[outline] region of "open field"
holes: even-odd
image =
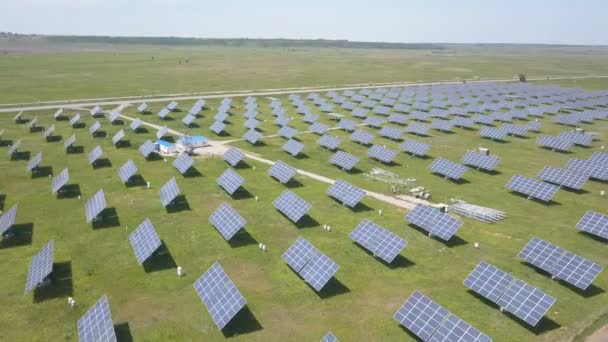
[[[313,205],[309,218],[296,226],[272,208],[272,202],[285,188],[265,173],[269,166],[249,160],[235,170],[246,179],[243,191],[233,200],[214,181],[228,167],[221,158],[200,158],[195,165],[200,175],[184,178],[163,160],[145,161],[136,150],[146,139],[154,139],[154,130],[138,134],[127,132],[131,146],[119,149],[113,147],[109,139],[90,137],[87,128],[95,121],[84,114],[86,128],[72,129],[66,121],[56,123],[58,134],[65,138],[75,133],[84,153],[65,155],[62,142],[45,143],[40,135],[10,121],[13,115],[0,116],[4,140],[23,137],[23,150],[31,156],[43,151],[43,166],[51,167],[55,174],[69,167],[71,182],[84,198],[55,199],[50,193],[50,180],[46,177],[31,179],[25,171],[26,159],[14,161],[0,158],[0,210],[19,202],[17,243],[0,245],[0,295],[5,309],[0,313],[0,340],[77,340],[76,321],[103,293],[108,295],[113,319],[120,340],[223,340],[226,336],[235,341],[318,340],[330,329],[343,341],[397,341],[414,339],[391,318],[404,299],[417,289],[497,341],[570,341],[608,313],[608,274],[605,272],[583,293],[551,279],[527,265],[516,254],[535,235],[606,266],[606,242],[590,238],[575,229],[576,222],[589,209],[605,213],[606,199],[599,196],[606,183],[588,182],[581,193],[560,190],[551,206],[519,197],[503,187],[514,173],[534,177],[546,165],[563,166],[570,157],[586,158],[607,142],[608,120],[581,127],[599,134],[593,148],[575,147],[568,155],[538,148],[532,133],[528,139],[512,137],[505,144],[482,139],[478,135],[479,126],[472,130],[456,129],[454,135],[431,131],[431,137],[405,137],[432,143],[430,155],[458,161],[466,150],[483,146],[502,158],[497,174],[471,170],[465,175],[466,182],[454,183],[432,174],[427,168],[432,158],[418,159],[400,153],[394,164],[386,166],[365,157],[365,147],[349,142],[347,133],[338,130],[328,132],[343,139],[341,150],[362,156],[357,171],[345,173],[326,162],[333,153],[318,147],[316,134],[300,133],[297,138],[306,144],[305,157],[293,158],[279,149],[285,139],[278,137],[264,138],[264,145],[254,146],[240,140],[230,144],[271,160],[281,160],[297,168],[333,178],[341,178],[357,186],[390,195],[389,185],[367,179],[363,174],[376,166],[406,177],[416,178],[419,185],[431,190],[433,202],[446,202],[455,197],[508,212],[508,219],[491,225],[463,218],[464,226],[448,244],[428,237],[403,219],[407,212],[369,198],[352,211],[325,195],[327,185],[299,175],[288,187]],[[218,52],[230,61],[221,73],[197,81],[190,70],[179,78],[186,83],[160,77],[143,90],[140,83],[156,76],[148,72],[133,84],[122,80],[130,62],[133,76],[139,73],[135,55],[143,59],[144,53],[126,52],[124,63],[113,61],[113,70],[96,70],[106,74],[101,82],[59,82],[66,87],[18,91],[25,84],[0,87],[3,101],[31,101],[28,94],[41,94],[42,99],[130,93],[133,88],[143,93],[191,89],[197,82],[210,87],[250,87],[235,80],[249,77],[251,86],[262,76],[268,82],[263,85],[299,85],[314,81],[317,74],[326,82],[358,82],[356,71],[366,69],[369,75],[383,75],[373,64],[364,66],[356,58],[372,58],[361,50],[322,73],[323,65],[310,65],[304,58],[293,65],[308,65],[306,70],[294,71],[296,76],[277,77],[277,81],[263,76],[275,65],[292,68],[281,64],[265,49],[237,62]],[[461,283],[480,260],[491,263],[557,298],[557,302],[535,329],[504,313],[471,293]],[[215,261],[219,261],[249,303],[223,333],[217,330],[191,285]],[[318,295],[282,262],[281,255],[301,235],[341,265],[335,279]],[[355,244],[347,236],[362,219],[368,218],[406,239],[409,244],[393,265],[386,265]],[[23,294],[29,260],[50,239],[55,239],[55,261],[58,281],[49,289]],[[150,218],[166,247],[147,268],[137,266],[127,236],[145,218]],[[200,134],[216,138],[209,130],[219,101],[209,101],[195,128],[186,128],[180,121],[185,112],[171,114],[172,120],[161,120],[155,115],[163,104],[152,105],[149,115],[137,115],[134,106],[124,110],[124,114],[189,134]],[[221,203],[228,202],[248,221],[244,231],[228,244],[206,220]],[[118,218],[109,227],[94,229],[84,221],[84,201],[102,187]],[[187,202],[182,211],[169,213],[159,205],[158,187],[175,176]],[[112,54],[71,55],[74,59],[74,70],[66,63],[67,56],[46,56],[50,75],[65,68],[64,78],[82,68],[77,61],[89,60],[102,66]],[[151,189],[121,185],[116,171],[126,160],[133,159],[145,181],[151,182]],[[386,72],[383,80],[417,78],[403,52],[383,51],[387,65],[403,65],[403,76]],[[227,135],[217,140],[239,139],[244,132],[242,99],[235,99]],[[276,132],[267,100],[259,97],[261,128],[266,136]],[[110,163],[94,171],[86,161],[86,153],[99,143]],[[292,126],[301,131],[308,127],[283,96],[284,109],[294,118]],[[420,76],[447,78],[461,76],[446,70],[428,73],[433,66],[420,67]],[[542,134],[555,134],[568,128],[551,123],[551,116],[542,119]],[[571,61],[562,59],[551,67],[551,61],[537,62],[535,73],[551,73],[549,69]],[[579,81],[577,84],[591,89],[608,89],[607,81]],[[230,63],[248,63],[260,59],[251,65],[251,75],[231,69]],[[26,113],[26,118],[37,114],[45,127],[51,124],[52,112]],[[603,63],[589,69],[572,66],[573,73],[603,72]],[[376,136],[375,142],[397,150],[400,143]],[[101,120],[109,137],[122,128]],[[67,308],[67,296],[74,296],[78,302],[76,310]],[[174,273],[178,264],[187,274],[179,279]],[[320,122],[335,126],[336,122],[321,114]],[[507,73],[506,68],[488,70],[488,75]],[[270,249],[263,254],[256,245],[260,241]],[[180,102],[180,108],[187,110],[193,101]],[[325,223],[333,227],[332,233],[320,229]],[[469,59],[468,66],[488,63]],[[44,59],[39,53],[24,57]],[[298,71],[309,78],[298,80]],[[12,55],[0,57],[0,64]],[[179,54],[173,49],[166,54]]]

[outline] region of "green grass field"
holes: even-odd
[[[393,166],[385,166],[363,157],[356,173],[344,173],[326,162],[332,154],[316,146],[317,135],[301,134],[297,137],[306,144],[305,157],[296,159],[281,151],[282,137],[264,139],[264,145],[253,147],[244,141],[232,144],[272,160],[282,160],[295,167],[334,178],[340,178],[367,189],[390,194],[388,185],[368,179],[361,174],[377,166],[413,179],[433,193],[432,202],[446,202],[453,197],[506,211],[509,219],[490,225],[467,219],[454,240],[447,244],[428,237],[404,221],[405,211],[366,197],[360,210],[346,209],[325,195],[327,185],[299,175],[291,189],[312,204],[311,219],[296,227],[272,207],[272,201],[286,188],[266,175],[267,165],[250,161],[235,170],[246,179],[244,187],[248,192],[232,200],[214,181],[228,167],[220,157],[199,159],[195,165],[201,176],[186,178],[178,174],[167,160],[145,161],[137,151],[139,145],[154,136],[153,130],[141,134],[127,133],[132,147],[116,149],[108,139],[90,137],[86,128],[73,129],[65,122],[56,123],[58,134],[67,139],[74,132],[85,153],[66,155],[61,142],[45,143],[39,133],[30,133],[10,120],[13,115],[3,115],[0,127],[5,128],[4,139],[23,137],[22,151],[44,154],[42,165],[51,167],[55,174],[68,166],[72,184],[78,187],[84,198],[56,199],[50,192],[50,180],[46,177],[32,179],[25,171],[26,160],[8,161],[6,155],[0,162],[0,206],[4,211],[19,202],[15,242],[0,246],[2,258],[0,292],[4,309],[0,315],[0,341],[52,341],[77,339],[76,321],[102,294],[107,294],[119,339],[151,341],[183,340],[286,341],[317,341],[330,329],[343,341],[393,341],[414,339],[391,318],[404,299],[417,289],[498,341],[569,341],[608,312],[608,276],[604,271],[590,290],[581,294],[522,263],[517,254],[532,236],[539,237],[607,266],[606,244],[577,232],[575,223],[589,208],[604,213],[607,201],[598,195],[607,185],[590,180],[582,194],[561,190],[549,206],[514,195],[503,187],[514,173],[534,177],[544,165],[562,166],[571,157],[585,158],[605,143],[608,125],[605,121],[583,127],[600,135],[591,149],[575,147],[571,155],[538,149],[533,133],[528,139],[513,138],[507,143],[495,143],[478,137],[478,131],[457,129],[456,135],[433,131],[430,138],[413,138],[433,143],[430,155],[458,161],[466,150],[484,146],[502,158],[496,175],[469,170],[462,185],[450,182],[428,172],[431,159],[413,158],[401,153]],[[462,282],[480,260],[487,261],[556,297],[557,301],[537,328],[530,328],[469,293]],[[217,330],[191,285],[214,262],[218,260],[247,300],[249,306],[222,333]],[[281,260],[281,254],[301,235],[342,266],[323,293],[317,294]],[[387,266],[350,241],[348,234],[366,217],[406,239],[410,243],[394,265]],[[37,290],[35,294],[23,294],[29,260],[50,239],[55,239],[55,283],[49,288]],[[127,237],[144,218],[150,218],[167,249],[146,268],[138,266]],[[228,202],[249,222],[232,243],[227,243],[206,219],[222,202]],[[100,188],[104,189],[109,207],[115,208],[118,218],[116,226],[96,229],[85,223],[84,202]],[[214,135],[206,128],[212,123],[218,101],[210,101],[196,128],[188,129],[180,122],[183,113],[172,113],[173,121],[162,121],[155,116],[162,105],[155,106],[142,119],[190,134]],[[171,214],[161,207],[157,191],[169,179],[175,176],[190,208]],[[115,169],[131,158],[152,188],[122,186]],[[235,99],[240,107],[234,109],[225,139],[238,139],[244,133],[241,100]],[[94,170],[86,161],[86,154],[99,143],[112,166]],[[265,135],[277,132],[266,100],[259,99]],[[342,150],[364,156],[365,148],[350,142],[343,131],[330,131],[343,139]],[[549,117],[543,120],[543,134],[555,134],[567,128],[552,124]],[[52,112],[26,113],[29,118],[38,113],[42,126],[50,126]],[[290,109],[294,127],[303,130],[307,125]],[[102,122],[109,137],[123,128]],[[397,149],[398,143],[377,137],[375,142]],[[73,311],[67,307],[67,296],[75,297],[79,305]],[[187,274],[180,279],[176,276],[175,265],[181,265]],[[265,254],[256,247],[259,241],[269,246]],[[133,107],[123,111],[126,115],[137,116]],[[321,229],[323,223],[333,227],[332,233]],[[182,102],[179,107],[187,109],[192,102]],[[61,94],[71,94],[69,89],[61,89]],[[322,122],[335,125],[333,121],[323,118]],[[86,117],[87,128],[94,120]]]

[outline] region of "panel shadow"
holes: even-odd
[[[71,261],[65,261],[67,262],[53,263],[53,270],[50,276],[51,280],[49,284],[42,287],[38,287],[34,290],[33,303],[39,303],[47,300],[68,297],[73,295],[73,291],[72,270]]]
[[[260,323],[253,314],[247,305],[244,306],[222,330],[222,333],[226,338],[243,335],[251,333],[264,329]]]
[[[161,245],[142,265],[146,273],[154,272],[177,268],[177,265],[169,250],[164,241],[161,240]]]
[[[120,227],[120,222],[118,214],[116,209],[112,207],[103,210],[101,214],[99,215],[99,219],[92,222],[93,229],[102,229],[116,227]]]
[[[31,245],[33,240],[33,223],[26,223],[24,224],[16,224],[11,227],[4,235],[4,237],[0,243],[0,249],[4,249]]]

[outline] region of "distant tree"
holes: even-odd
[[[518,75],[519,77],[520,82],[527,82],[527,79],[525,74],[523,73],[521,73]]]

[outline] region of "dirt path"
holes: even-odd
[[[586,342],[604,342],[608,341],[608,325],[606,325],[596,331],[592,334],[586,339]]]

